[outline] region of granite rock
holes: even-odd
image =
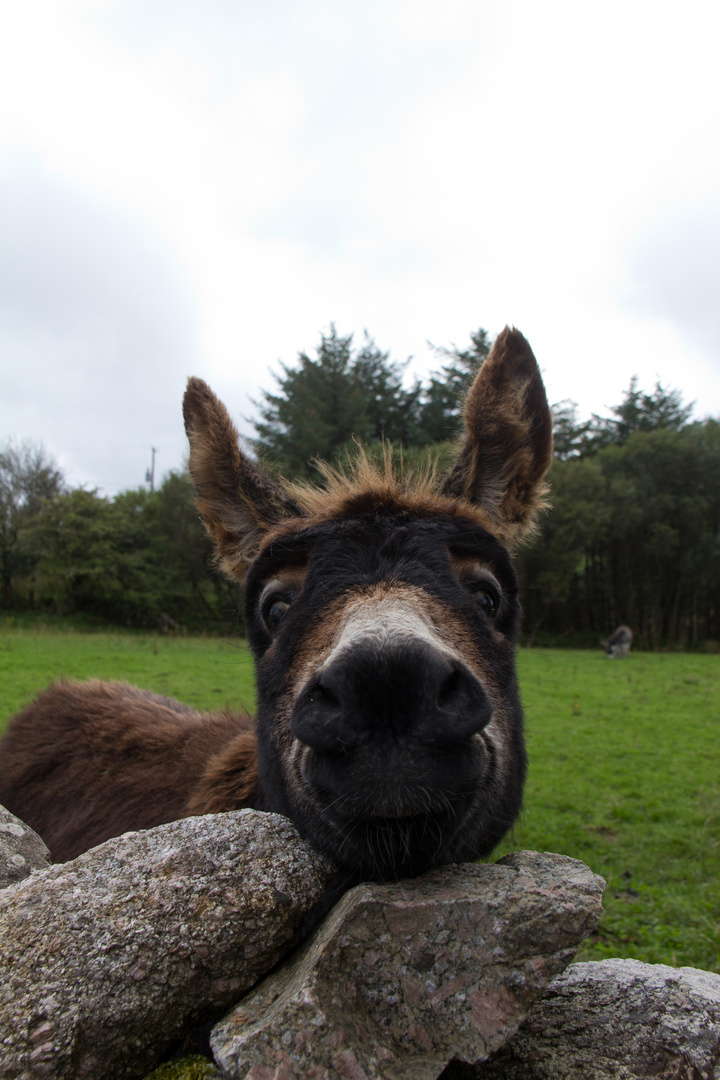
[[[282,956],[307,910],[317,901],[334,869],[302,840],[286,818],[246,810],[187,819],[113,839],[62,865],[54,866],[0,892],[0,1076],[6,1080],[139,1077],[156,1065],[167,1046],[193,1024],[218,1017]]]
[[[29,876],[33,870],[42,870],[49,866],[49,852],[41,838],[28,826],[5,808],[0,805],[0,890],[17,883]]]
[[[595,928],[600,914],[604,883],[582,863],[565,856],[522,851],[492,864],[451,866],[409,882],[361,885],[347,893],[292,959],[249,994],[212,1030],[211,1047],[222,1072],[233,1080],[336,1080],[434,1080],[452,1058],[473,1062],[484,1060],[512,1035],[549,982],[569,963],[581,941]]]
[[[534,1007],[513,1040],[487,1062],[474,1068],[452,1064],[443,1075],[443,1080],[578,1080],[647,1080],[720,1080],[720,975],[692,968],[645,964],[633,959],[613,959],[573,964],[552,983],[546,995]]]

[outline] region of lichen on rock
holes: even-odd
[[[322,1077],[326,1080],[356,1077],[368,1080],[434,1080],[450,1060],[481,1061],[510,1038],[551,979],[569,963],[582,940],[598,925],[604,882],[580,862],[565,856],[523,851],[492,864],[448,866],[411,881],[362,885],[348,892],[297,954],[258,986],[212,1031],[211,1044],[217,1064],[231,1080]]]
[[[183,820],[112,839],[65,864],[56,865],[0,892],[0,1079],[9,1080],[39,1077],[67,1080],[140,1077],[159,1062],[170,1045],[194,1025],[217,1018],[273,966],[287,949],[306,913],[318,900],[335,869],[305,842],[285,817],[244,810]]]
[[[31,875],[33,871],[46,869],[49,865],[49,852],[43,841],[33,830],[4,807],[0,805],[0,890],[18,883]]]
[[[210,1080],[221,1079],[222,1075],[213,1063],[206,1058],[198,1055],[192,1055],[179,1060],[161,1065],[143,1080]]]

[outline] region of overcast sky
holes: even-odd
[[[544,372],[550,400],[575,399],[584,417],[620,401],[633,373],[648,390],[657,380],[697,402],[696,416],[720,415],[720,9],[716,2],[526,0],[75,0],[0,0],[0,439],[43,441],[71,481],[110,493],[142,483],[155,445],[159,474],[181,465],[185,451],[180,408],[185,378],[194,373],[208,380],[249,435],[250,397],[274,385],[269,371],[314,347],[332,320],[342,334],[367,332],[420,377],[438,364],[427,343],[464,345],[479,325],[494,335],[508,322],[527,334]]]

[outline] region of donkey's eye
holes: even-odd
[[[499,605],[499,598],[496,592],[488,588],[482,587],[474,590],[474,596],[478,605],[487,618],[491,619],[496,616]]]
[[[276,632],[290,606],[289,601],[276,595],[268,597],[263,604],[261,614],[266,627],[272,633]]]

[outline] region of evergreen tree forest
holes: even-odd
[[[386,441],[402,447],[413,457],[413,451],[452,439],[461,431],[462,403],[478,368],[489,352],[490,342],[484,329],[471,334],[471,348],[434,348],[436,355],[446,361],[424,386],[417,378],[409,388],[403,387],[403,374],[408,362],[392,361],[388,352],[382,352],[367,334],[359,348],[353,349],[352,335],[341,337],[332,325],[329,335],[323,334],[314,358],[300,352],[296,367],[281,365],[283,374],[274,376],[278,385],[275,393],[264,391],[258,406],[259,418],[254,423],[257,434],[255,448],[266,464],[286,476],[308,478],[313,475],[312,459],[337,460],[352,449],[353,441],[371,444]]]
[[[630,625],[640,648],[719,648],[720,634],[720,424],[717,418],[691,422],[692,407],[660,384],[643,391],[634,377],[622,399],[609,413],[582,420],[570,400],[554,404],[555,458],[550,474],[552,511],[545,515],[538,538],[515,554],[525,613],[523,642],[594,646],[621,622]],[[29,443],[0,449],[0,614],[25,612],[80,617],[101,623],[162,629],[224,629],[238,622],[239,593],[214,568],[211,548],[193,505],[189,477],[170,472],[157,491],[129,490],[109,500],[92,491],[68,488],[59,470],[41,447]],[[461,427],[463,398],[492,343],[483,328],[471,333],[468,347],[435,348],[439,368],[425,381],[405,379],[407,362],[395,361],[366,334],[358,345],[331,327],[312,354],[300,353],[295,364],[282,365],[272,390],[263,391],[256,407],[254,451],[269,471],[313,482],[315,458],[341,463],[357,442],[379,447],[387,441],[401,448],[404,468],[437,460],[441,469],[452,461]]]

